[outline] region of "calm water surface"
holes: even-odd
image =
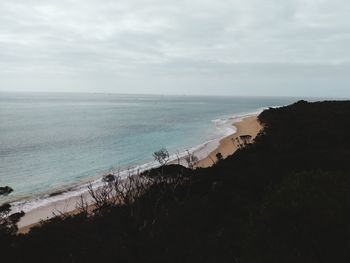
[[[43,93],[0,93],[0,185],[8,185],[15,189],[14,193],[7,197],[1,199],[0,203],[50,192],[83,181],[94,178],[107,172],[111,169],[124,168],[131,165],[144,163],[152,159],[152,153],[162,147],[166,147],[170,152],[183,151],[213,138],[220,133],[215,127],[213,120],[228,118],[243,113],[253,112],[263,107],[288,104],[298,100],[294,98],[274,98],[214,97],[203,97],[140,95]]]

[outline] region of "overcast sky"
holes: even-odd
[[[350,97],[350,0],[156,0],[0,0],[0,91],[56,91],[179,94],[329,96]]]

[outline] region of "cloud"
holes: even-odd
[[[177,78],[186,79],[191,74],[191,79],[206,78],[209,73],[214,77],[225,75],[226,85],[243,81],[242,76],[235,74],[239,65],[245,69],[246,75],[250,72],[257,74],[255,69],[270,65],[268,75],[273,83],[280,65],[291,65],[290,76],[306,68],[322,69],[329,68],[328,73],[335,78],[340,77],[332,69],[336,68],[349,69],[350,57],[350,19],[348,15],[350,11],[350,2],[343,0],[249,0],[245,1],[233,0],[180,0],[176,1],[164,0],[98,0],[31,0],[1,0],[0,5],[0,78],[1,87],[18,88],[23,87],[24,83],[14,81],[14,74],[28,78],[27,88],[40,87],[44,91],[47,87],[39,76],[49,79],[54,75],[63,88],[74,80],[75,86],[82,88],[87,80],[96,75],[95,83],[102,78],[97,76],[116,75],[104,84],[112,91],[124,91],[128,85],[137,92],[142,91],[132,78],[141,77],[144,83],[159,76],[168,80],[166,87]],[[124,86],[123,90],[114,87],[118,78],[123,80]],[[195,85],[195,81],[190,80],[186,86]],[[158,93],[159,88],[149,89]],[[308,76],[315,78],[315,73]]]

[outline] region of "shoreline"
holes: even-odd
[[[251,114],[240,117],[228,119],[231,130],[231,134],[203,144],[193,148],[193,154],[197,156],[200,160],[195,164],[195,168],[205,168],[214,165],[212,160],[216,159],[215,155],[219,152],[222,154],[224,158],[234,153],[237,149],[231,140],[243,135],[251,135],[254,139],[260,130],[261,127],[257,120],[258,114]],[[76,195],[65,197],[65,193],[61,196],[62,198],[37,207],[26,212],[25,216],[18,222],[19,233],[27,233],[30,229],[32,227],[38,224],[39,222],[47,220],[59,214],[74,214],[77,210],[76,204],[80,199],[82,195],[88,203],[92,204],[92,201],[87,191],[87,184],[83,184],[78,188],[82,191],[78,191]],[[186,155],[186,152],[180,155],[179,159],[173,157],[169,164],[176,164],[178,163],[186,166],[184,159]],[[138,171],[151,169],[157,166],[157,163],[152,164],[148,163],[146,164],[140,165]],[[94,181],[97,188],[102,182],[102,177],[101,179]],[[123,171],[130,174],[130,169]],[[134,173],[137,169],[132,169]]]
[[[221,153],[223,158],[224,159],[233,154],[238,150],[238,147],[234,144],[234,140],[239,137],[243,135],[250,135],[253,141],[262,128],[261,124],[258,121],[257,116],[250,116],[244,118],[241,120],[232,124],[232,125],[236,127],[236,132],[220,140],[219,145],[216,149],[211,152],[208,156],[198,161],[195,166],[197,168],[205,168],[209,167],[213,165],[213,160],[217,160],[216,154]]]

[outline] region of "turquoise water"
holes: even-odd
[[[213,120],[227,118],[244,113],[253,112],[264,107],[288,104],[297,100],[296,98],[202,97],[146,95],[85,94],[71,93],[0,93],[0,185],[10,185],[15,191],[9,196],[0,198],[0,203],[56,191],[67,186],[95,178],[112,170],[146,162],[152,160],[152,153],[162,147],[166,147],[171,153],[180,152],[218,136]]]

